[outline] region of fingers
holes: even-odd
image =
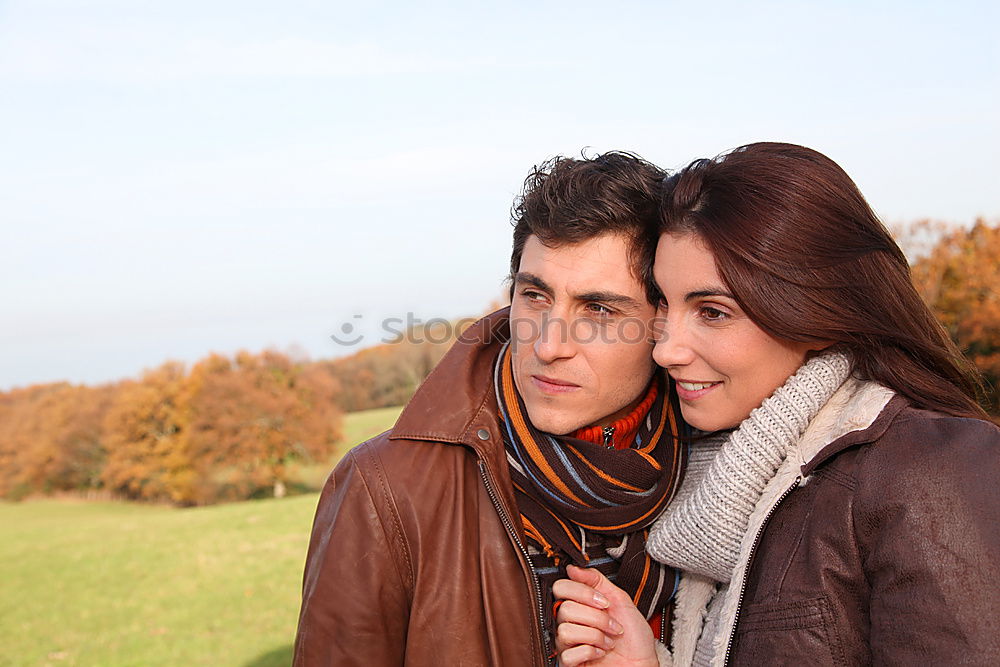
[[[569,648],[584,644],[605,650],[609,650],[615,647],[615,641],[600,630],[589,626],[566,622],[558,624],[556,635],[556,649],[561,652]]]
[[[559,607],[556,618],[558,624],[569,623],[592,628],[612,636],[622,635],[624,627],[607,612],[568,599]]]
[[[639,612],[630,596],[612,583],[597,570],[568,566],[567,571],[569,578],[556,582],[552,591],[562,600],[556,613],[558,625],[556,643],[562,664],[568,667],[578,667],[611,661],[615,664],[656,664],[655,640],[645,617]]]
[[[565,579],[560,579],[553,584],[553,593],[556,598],[564,600],[569,600],[597,608],[604,609],[609,606],[609,602],[605,596],[590,586],[586,584],[571,580]]]
[[[591,661],[599,660],[607,654],[604,650],[588,645],[580,645],[566,650],[561,653],[559,657],[559,664],[563,667],[577,667]]]
[[[572,580],[585,584],[596,589],[600,583],[600,579],[604,578],[598,570],[590,568],[582,568],[571,564],[567,566],[567,573]]]
[[[592,568],[582,568],[572,565],[567,565],[567,573],[572,580],[590,587],[600,594],[606,599],[618,593],[624,594],[623,591],[612,583],[599,570]]]
[[[589,587],[598,595],[608,602],[608,606],[624,605],[629,606],[633,604],[630,596],[614,584],[598,570],[593,568],[585,568],[569,565],[566,570],[571,580]]]

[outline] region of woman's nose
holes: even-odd
[[[688,340],[688,333],[682,322],[677,321],[679,318],[660,315],[657,321],[653,359],[659,365],[666,368],[683,365],[690,363],[694,355]]]

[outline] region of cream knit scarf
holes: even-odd
[[[653,526],[647,545],[648,552],[659,561],[677,568],[709,577],[724,584],[729,582],[736,565],[741,543],[747,531],[750,517],[765,487],[819,410],[848,377],[851,369],[850,359],[842,352],[829,351],[812,358],[745,419],[736,430],[693,444],[686,477],[676,497]]]

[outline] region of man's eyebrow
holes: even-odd
[[[542,279],[538,276],[534,274],[526,272],[518,272],[514,278],[514,283],[517,284],[530,285],[551,294],[553,289]]]
[[[582,302],[599,302],[616,306],[625,310],[638,310],[641,306],[641,302],[633,297],[610,291],[595,290],[571,295],[573,299]],[[514,281],[516,285],[529,285],[553,295],[553,290],[540,276],[527,272],[518,272],[515,276]]]
[[[736,299],[732,294],[721,289],[714,289],[708,288],[689,292],[685,297],[685,301],[690,301],[694,299],[708,297],[723,297],[731,299],[735,301]]]
[[[632,297],[609,291],[592,291],[573,295],[578,301],[595,302],[599,302],[626,308],[637,308],[641,305],[638,300]]]

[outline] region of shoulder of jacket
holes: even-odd
[[[363,483],[375,502],[386,503],[395,498],[404,498],[409,503],[435,489],[441,489],[458,480],[478,473],[478,456],[474,450],[466,446],[422,440],[412,440],[396,437],[390,438],[387,431],[359,444],[346,453],[329,477],[339,485],[346,482]]]
[[[461,459],[468,456],[472,450],[460,444],[393,436],[391,428],[355,446],[345,455],[343,460],[351,459],[351,465],[356,465],[364,469],[368,469],[377,462],[384,464],[400,464],[405,465],[413,461],[423,460],[432,453],[438,457]]]
[[[838,477],[850,488],[868,487],[877,499],[879,489],[896,484],[901,478],[919,487],[925,478],[929,481],[951,475],[959,476],[980,466],[1000,466],[1000,427],[990,422],[978,419],[957,417],[914,407],[898,396],[878,420],[882,425],[875,428],[873,433],[855,433],[839,440],[832,446],[837,451],[809,469],[829,476]]]
[[[960,459],[976,454],[1000,454],[1000,427],[988,421],[979,419],[953,416],[908,405],[898,412],[883,433],[866,448],[866,458],[873,460],[868,464],[884,464],[891,460],[898,460],[900,464],[906,464],[922,457]]]
[[[993,423],[979,419],[956,417],[907,405],[897,414],[883,434],[858,449],[853,472],[860,492],[872,502],[883,502],[896,496],[916,499],[919,495],[957,485],[967,486],[986,475],[995,478],[1000,472],[1000,429]]]

